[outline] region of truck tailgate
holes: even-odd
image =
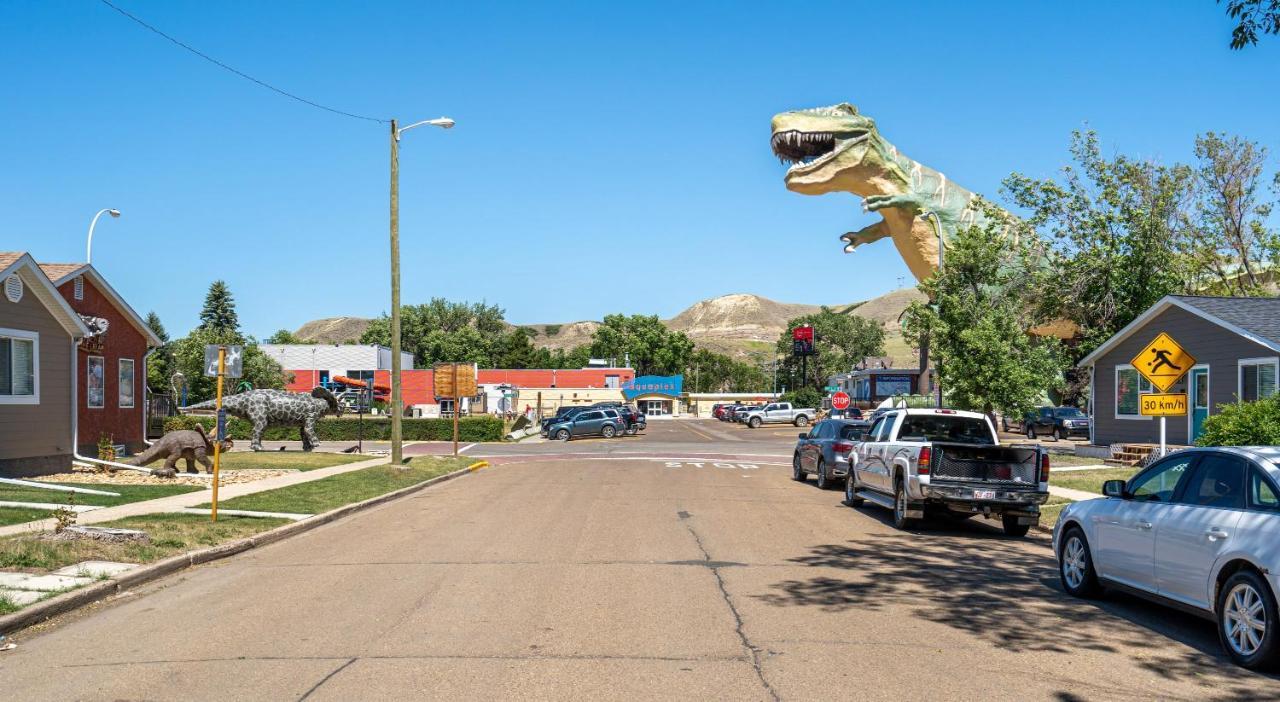
[[[930,469],[931,481],[979,482],[1007,487],[1023,487],[1034,489],[1039,488],[1039,450],[1032,448],[941,443],[934,442]]]

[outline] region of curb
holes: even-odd
[[[246,538],[169,557],[112,577],[104,581],[84,586],[31,605],[11,614],[0,616],[0,634],[7,635],[110,596],[183,570],[189,567],[218,560],[286,539],[348,516],[430,487],[471,473],[483,466],[473,465],[398,490],[344,506]]]

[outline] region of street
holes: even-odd
[[[603,440],[474,446],[467,454],[488,459],[491,467],[264,548],[188,571],[14,636],[19,648],[0,655],[0,678],[9,699],[540,699],[1008,699],[1012,700],[1247,699],[1280,695],[1280,681],[1231,666],[1222,655],[1211,623],[1118,594],[1090,603],[1062,593],[1046,533],[1013,540],[980,523],[899,533],[879,507],[844,507],[841,493],[793,482],[789,465],[795,427],[750,429],[708,420],[652,421],[645,436]]]

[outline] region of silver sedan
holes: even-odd
[[[1054,546],[1064,589],[1075,596],[1094,597],[1107,587],[1127,591],[1216,621],[1223,648],[1236,663],[1252,669],[1273,669],[1280,665],[1280,621],[1276,594],[1280,589],[1280,447],[1188,448],[1156,461],[1129,480],[1104,483],[1105,498],[1073,503],[1063,510],[1054,529]]]

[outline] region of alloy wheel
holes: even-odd
[[[1226,599],[1222,624],[1227,642],[1238,656],[1249,657],[1256,653],[1264,640],[1267,628],[1265,603],[1261,595],[1248,583],[1239,583],[1231,590]]]
[[[1085,547],[1078,535],[1073,534],[1069,538],[1063,551],[1062,564],[1062,573],[1070,588],[1074,590],[1080,588],[1085,579],[1086,564],[1085,555]]]

